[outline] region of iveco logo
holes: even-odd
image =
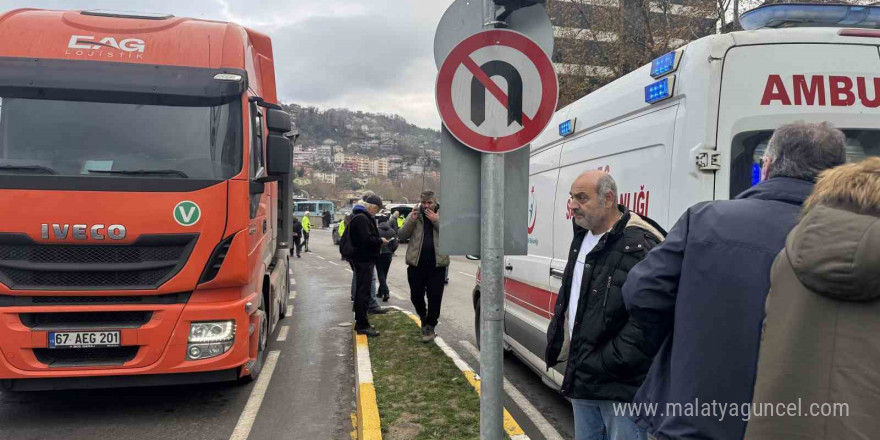
[[[96,224],[91,226],[82,224],[77,224],[73,225],[67,224],[41,224],[41,233],[42,239],[50,239],[50,231],[55,239],[66,239],[71,235],[73,239],[80,240],[85,240],[89,237],[94,240],[104,240],[108,238],[112,240],[123,240],[126,236],[126,230],[125,226],[116,224],[107,227],[103,224]]]

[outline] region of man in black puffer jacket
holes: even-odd
[[[630,270],[647,255],[648,251],[662,241],[665,233],[659,226],[617,204],[617,189],[613,177],[601,171],[590,171],[579,176],[571,186],[570,201],[574,215],[574,235],[553,317],[547,333],[548,343],[545,358],[548,369],[562,360],[567,360],[561,392],[571,399],[574,411],[575,439],[646,439],[646,432],[636,426],[632,417],[615,415],[613,402],[630,402],[644,379],[652,361],[639,334],[619,335],[629,318],[620,292]]]
[[[340,253],[352,263],[355,280],[355,329],[358,334],[364,334],[371,337],[380,335],[378,331],[369,324],[368,311],[371,294],[372,277],[377,259],[379,255],[381,245],[389,241],[384,238],[380,237],[374,216],[382,209],[382,199],[375,195],[371,195],[365,199],[363,205],[356,205],[353,210],[349,224],[340,242]]]

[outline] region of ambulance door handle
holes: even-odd
[[[561,279],[564,277],[564,271],[563,271],[556,269],[551,268],[550,270],[550,274],[552,278],[553,277]]]
[[[505,268],[507,271],[511,271],[513,270],[513,266],[509,264],[508,263],[505,267]]]

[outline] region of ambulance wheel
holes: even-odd
[[[239,380],[240,383],[245,384],[257,380],[263,367],[268,341],[269,323],[268,315],[265,310],[266,303],[264,301],[257,312],[260,318],[258,342],[258,348],[257,357],[249,369],[249,374],[241,377]]]

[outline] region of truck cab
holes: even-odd
[[[4,342],[0,360],[0,384],[9,389],[77,388],[254,379],[259,374],[269,333],[286,311],[291,198],[289,176],[291,168],[290,118],[277,103],[271,39],[261,33],[233,24],[153,14],[22,9],[0,15],[0,204],[9,210],[0,220],[0,337]]]

